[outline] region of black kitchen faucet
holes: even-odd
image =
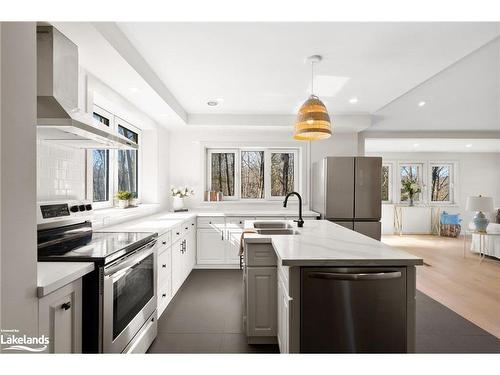
[[[299,201],[299,216],[298,220],[295,220],[293,221],[298,223],[298,227],[303,227],[304,221],[302,217],[302,199],[300,194],[296,192],[291,192],[287,194],[283,203],[283,207],[287,207],[287,203],[288,199],[291,195],[295,195],[298,197]]]

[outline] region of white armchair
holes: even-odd
[[[496,235],[488,235],[484,236],[484,248],[486,252],[486,255],[492,256],[500,259],[500,224],[494,223],[489,223],[488,227],[486,232],[492,234],[498,234]],[[470,250],[474,252],[479,253],[480,249],[480,235],[476,234],[472,234],[471,246]],[[469,229],[474,230],[473,222],[469,224]]]

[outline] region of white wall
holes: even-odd
[[[500,207],[500,153],[424,153],[410,152],[408,153],[370,153],[369,156],[382,156],[384,161],[389,161],[400,160],[409,161],[413,160],[420,161],[454,161],[458,162],[458,170],[456,176],[457,201],[454,206],[443,208],[450,213],[461,213],[463,220],[463,224],[468,225],[475,213],[465,211],[466,200],[468,196],[481,194],[485,196],[491,196],[494,198],[496,207]],[[392,214],[384,207],[382,216],[383,226],[387,228],[392,227]]]
[[[0,147],[1,193],[0,197],[1,215],[1,303],[1,329],[18,329],[21,334],[34,335],[38,332],[36,287],[37,283],[36,210],[36,66],[36,43],[35,22],[12,23],[1,23],[1,109]]]
[[[186,205],[190,207],[196,207],[203,203],[203,193],[205,188],[203,178],[204,163],[202,150],[205,144],[226,144],[226,147],[235,146],[242,143],[250,143],[254,145],[269,146],[286,143],[288,147],[304,146],[305,142],[293,141],[291,130],[283,130],[239,129],[235,127],[199,126],[177,128],[171,132],[169,149],[170,161],[170,180],[173,185],[191,185],[195,191],[195,196],[187,200]],[[319,160],[326,156],[357,155],[357,133],[337,133],[327,140],[311,142],[303,172],[301,176],[305,185],[302,192],[305,202],[308,202],[309,178],[309,171],[311,162]],[[281,202],[266,202],[267,206],[281,206]],[[217,203],[218,208],[224,205],[235,206],[234,201],[222,204]],[[245,205],[239,201],[238,205]],[[254,202],[251,207],[256,207]]]

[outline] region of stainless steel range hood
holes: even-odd
[[[56,29],[51,26],[37,26],[37,134],[40,139],[72,147],[90,149],[137,149],[138,145],[132,141],[94,126],[91,114],[85,113],[78,108],[78,47]]]

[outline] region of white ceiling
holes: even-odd
[[[443,138],[439,139],[431,138],[427,139],[411,138],[373,138],[365,140],[365,153],[372,153],[395,152],[399,153],[416,152],[479,152],[483,153],[488,152],[500,153],[500,139],[449,139]]]
[[[332,113],[372,113],[427,79],[499,35],[498,23],[118,23],[119,27],[131,43],[188,113],[231,114],[293,114],[307,95],[310,82],[310,67],[303,62],[305,57],[320,53],[324,59],[316,68],[317,74],[323,76],[323,90],[318,93]],[[222,98],[224,103],[217,107],[207,107],[207,100]],[[344,86],[332,88],[332,84],[346,79]],[[351,97],[358,97],[358,104],[349,104]],[[327,96],[328,92],[333,92],[333,96]]]

